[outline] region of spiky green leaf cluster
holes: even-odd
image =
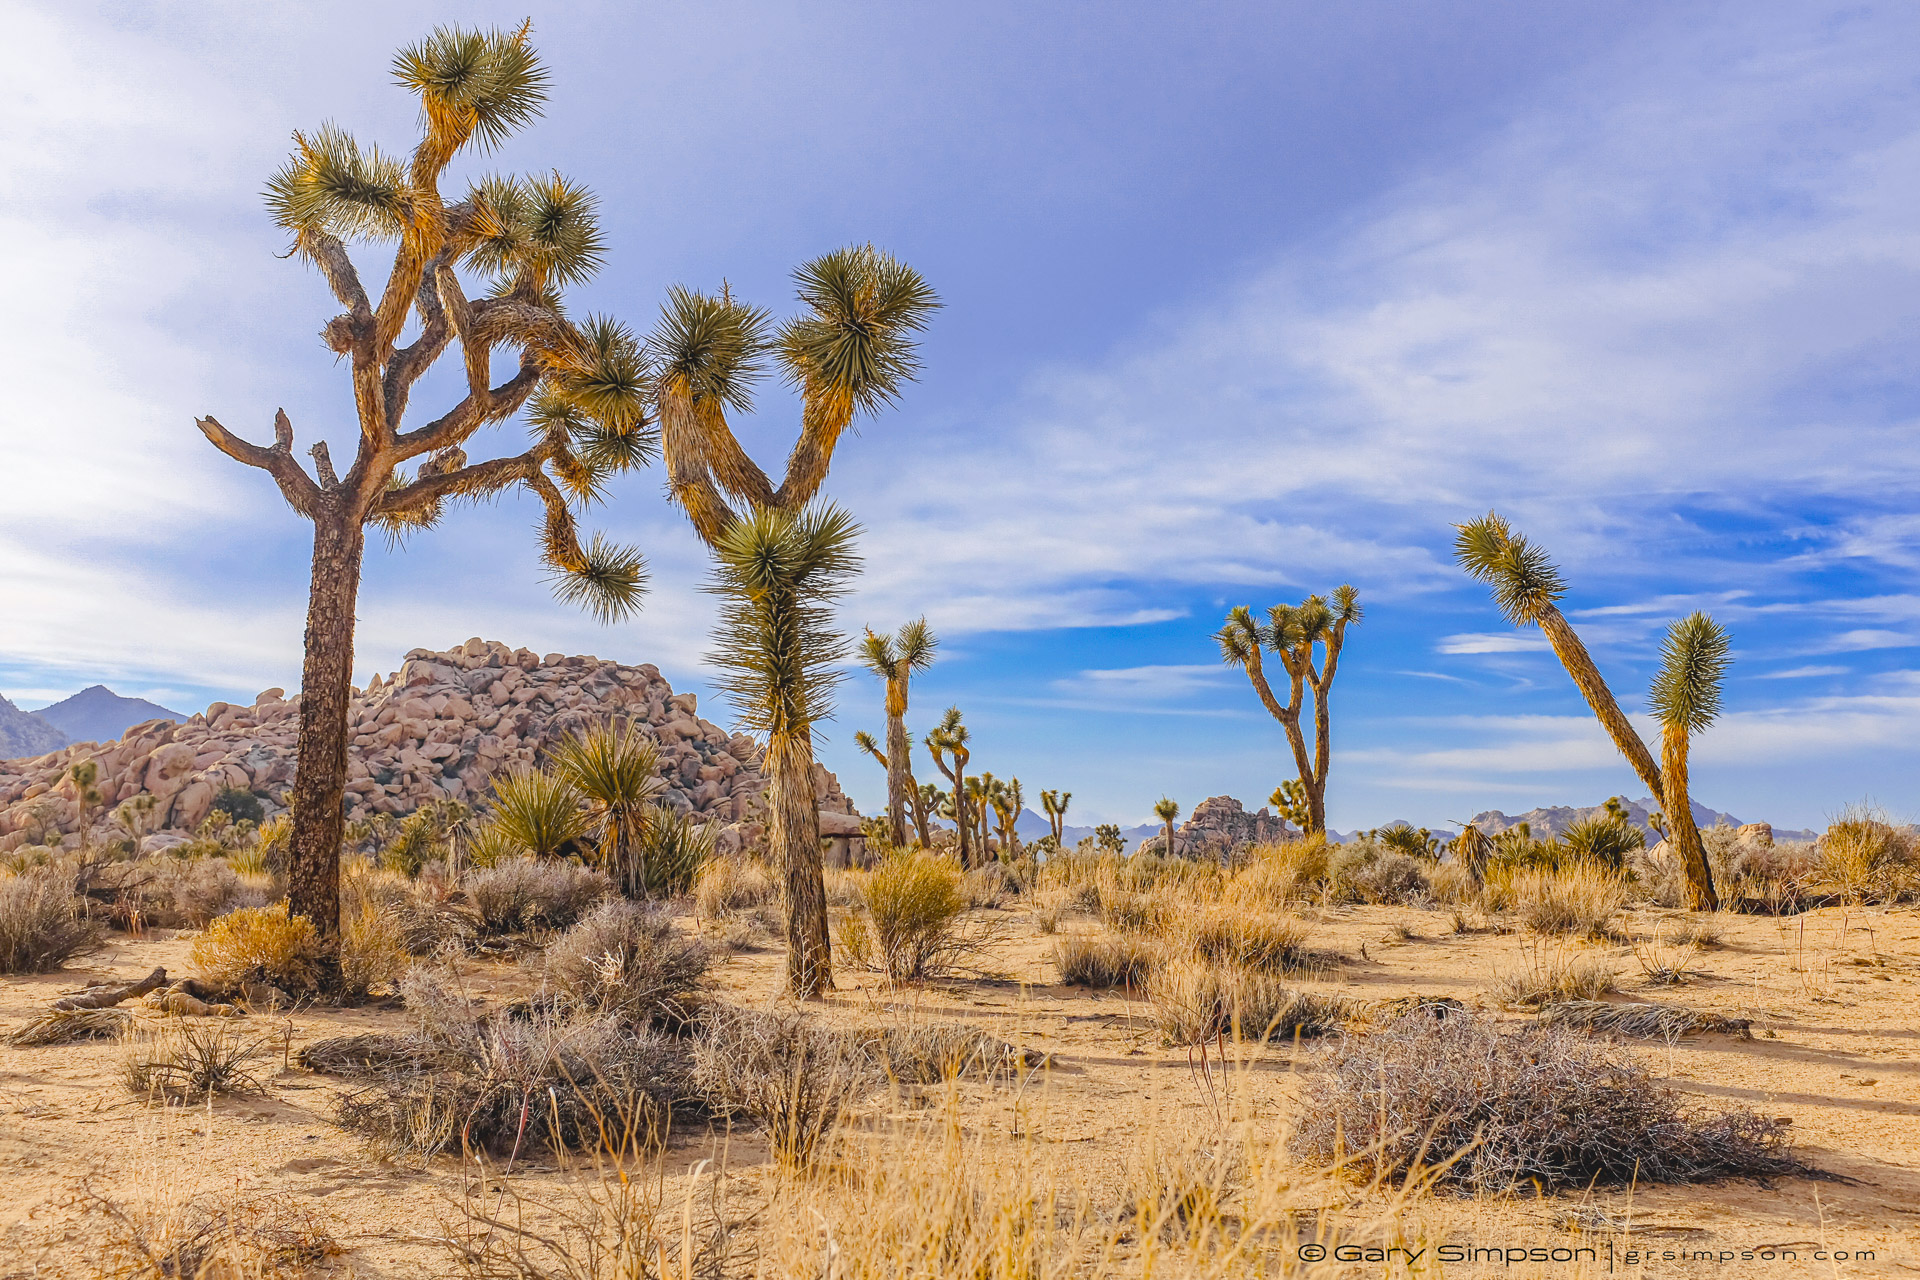
[[[939,642],[923,616],[902,625],[895,636],[880,635],[867,627],[858,647],[859,658],[868,669],[884,680],[894,680],[905,670],[909,672],[925,670],[932,664]]]
[[[556,597],[563,602],[583,608],[599,621],[609,623],[622,620],[638,612],[647,589],[649,575],[644,558],[637,549],[611,541],[597,534],[584,552],[584,562],[571,568],[550,559],[550,577]]]
[[[527,39],[531,26],[524,24],[514,31],[438,27],[430,36],[396,54],[393,70],[397,82],[415,93],[421,101],[422,120],[430,136],[452,150],[472,139],[491,149],[538,116],[546,98],[547,74]]]
[[[296,233],[325,233],[344,239],[392,239],[403,235],[416,202],[400,163],[373,146],[364,150],[347,131],[330,122],[311,133],[295,132],[295,153],[269,180],[265,198],[277,224]]]
[[[548,857],[589,832],[589,817],[578,803],[574,790],[561,776],[532,769],[518,769],[494,781],[492,806],[485,828],[497,840],[517,852]]]
[[[647,350],[665,379],[684,379],[696,401],[713,401],[743,411],[751,410],[753,385],[764,375],[765,357],[769,348],[767,311],[736,302],[727,294],[711,295],[677,286],[670,287],[659,321],[648,338]]]
[[[1455,560],[1471,577],[1490,585],[1497,606],[1514,625],[1537,624],[1539,618],[1565,594],[1566,583],[1546,551],[1513,531],[1505,519],[1491,512],[1486,516],[1456,527]]]
[[[563,288],[590,280],[604,263],[605,243],[598,220],[598,198],[587,188],[568,180],[556,171],[541,177],[490,176],[472,185],[467,196],[469,246],[465,261],[492,276],[501,294],[522,287],[549,302]]]
[[[1667,727],[1691,734],[1705,729],[1718,717],[1721,707],[1721,685],[1731,659],[1729,635],[1705,613],[1697,611],[1671,625],[1662,646],[1662,665],[1651,686],[1649,703],[1656,717]]]
[[[588,802],[589,808],[601,817],[603,829],[633,819],[668,790],[666,782],[659,776],[660,754],[658,745],[629,725],[602,724],[568,736],[550,753],[549,766]]]
[[[923,329],[940,304],[933,290],[917,271],[893,257],[868,245],[842,248],[806,263],[795,272],[798,299],[811,314],[790,321],[780,330],[779,351],[788,376],[797,384],[846,396],[857,411],[874,412],[895,398],[903,384],[914,379],[920,368],[913,334]]]
[[[715,567],[709,590],[723,599],[721,617],[708,661],[721,670],[720,687],[729,695],[747,729],[778,736],[802,733],[832,713],[832,692],[840,676],[834,665],[847,654],[847,642],[834,626],[831,606],[846,590],[860,563],[853,545],[858,527],[844,510],[826,505],[810,507],[796,514],[766,508],[736,522],[715,545]]]

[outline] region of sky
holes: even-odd
[[[1496,508],[1552,552],[1571,584],[1564,608],[1639,723],[1666,624],[1704,608],[1734,636],[1725,715],[1694,744],[1695,798],[1748,820],[1817,826],[1853,802],[1920,817],[1920,377],[1920,8],[1806,3],[1138,4],[10,4],[10,75],[0,87],[0,340],[13,358],[0,414],[0,694],[32,707],[98,682],[185,711],[298,683],[309,533],[262,475],[217,455],[192,425],[202,413],[264,443],[276,408],[343,458],[355,437],[347,378],[316,334],[336,308],[267,217],[259,194],[298,130],[332,120],[394,152],[411,145],[414,106],[388,73],[392,52],[443,22],[532,25],[553,85],[544,117],[495,153],[462,157],[455,173],[562,171],[599,193],[608,262],[569,304],[650,328],[669,285],[718,288],[790,315],[793,267],[828,248],[871,241],[914,264],[942,295],[917,384],[840,446],[826,492],[860,519],[865,572],[841,614],[850,632],[926,615],[941,640],[939,660],[913,687],[910,729],[958,704],[973,730],[975,767],[1073,793],[1069,822],[1146,821],[1154,800],[1233,795],[1255,808],[1292,771],[1283,735],[1211,639],[1228,608],[1289,602],[1351,581],[1365,605],[1334,684],[1330,823],[1452,825],[1476,813],[1642,794],[1537,632],[1514,630],[1451,562],[1452,525]],[[657,666],[722,724],[731,713],[707,692],[706,556],[653,470],[624,477],[583,521],[645,550],[654,589],[637,619],[604,628],[550,597],[523,498],[462,512],[397,552],[370,550],[361,595],[356,679],[472,637]],[[885,781],[851,736],[883,729],[877,683],[852,671],[818,751],[864,809],[882,805]],[[798,426],[795,399],[770,386],[737,429],[765,466],[780,464]],[[459,394],[437,370],[415,395],[416,415]],[[518,423],[468,449],[515,450]]]

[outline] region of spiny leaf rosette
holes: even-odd
[[[514,31],[443,28],[396,56],[394,78],[420,102],[420,136],[406,159],[363,144],[331,122],[295,135],[293,155],[267,183],[267,207],[292,238],[292,252],[319,270],[342,311],[322,326],[322,342],[349,365],[359,433],[352,464],[339,475],[324,441],[313,446],[311,474],[293,455],[293,424],[280,412],[272,446],[248,444],[208,416],[197,424],[222,453],[270,473],[288,503],[316,526],[292,838],[291,902],[330,938],[338,932],[338,872],[355,604],[368,525],[394,543],[436,524],[450,506],[524,489],[544,505],[536,536],[560,597],[610,622],[638,609],[648,576],[639,552],[596,537],[582,544],[576,514],[603,496],[609,477],[655,458],[659,440],[650,405],[656,378],[642,347],[624,325],[607,317],[568,318],[562,292],[593,277],[605,254],[592,193],[556,172],[476,178],[454,197],[442,194],[449,164],[464,152],[491,150],[540,115],[550,82],[522,26]],[[408,425],[409,395],[424,373],[451,354],[465,375],[462,398],[423,423]],[[529,432],[517,448],[483,460],[469,457],[475,435],[523,412]],[[391,247],[385,284],[370,295],[348,248]],[[503,382],[492,381],[496,353],[517,352],[517,368]]]

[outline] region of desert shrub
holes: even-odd
[[[661,1015],[683,1016],[685,999],[700,987],[712,958],[705,944],[682,933],[665,910],[615,897],[602,902],[547,947],[541,962],[547,982],[575,1008],[643,1024]]]
[[[1064,984],[1099,988],[1142,987],[1161,958],[1161,943],[1139,935],[1101,935],[1069,934],[1057,937],[1051,949],[1051,958]]]
[[[413,879],[363,857],[351,857],[342,861],[341,886],[343,916],[349,919],[366,911],[377,910],[396,932],[399,951],[408,956],[425,955],[446,944],[465,945],[479,930],[476,916],[441,862],[424,862]]]
[[[949,969],[960,956],[972,949],[958,925],[966,909],[959,872],[949,861],[937,855],[918,853],[892,857],[871,872],[865,890],[865,909],[872,928],[875,959],[892,982],[921,979]]]
[[[701,919],[718,920],[737,911],[747,910],[767,904],[778,895],[771,877],[760,864],[735,857],[720,857],[706,862],[697,873],[694,894],[696,911]]]
[[[298,1208],[273,1195],[236,1198],[232,1190],[182,1201],[167,1199],[134,1207],[95,1191],[84,1179],[71,1200],[85,1224],[92,1275],[123,1280],[274,1280],[305,1276],[345,1251],[312,1208]]]
[[[992,1035],[975,1026],[955,1023],[911,1023],[852,1033],[878,1067],[893,1081],[930,1086],[963,1077],[987,1078],[1043,1065],[1045,1058]]]
[[[1147,992],[1162,1039],[1169,1045],[1196,1045],[1224,1035],[1247,1041],[1307,1038],[1326,1033],[1339,1025],[1355,1011],[1348,1001],[1287,988],[1272,973],[1201,960],[1183,960],[1160,965],[1147,978]]]
[[[73,875],[54,867],[40,867],[0,877],[0,973],[35,973],[58,969],[65,961],[94,949],[100,941],[99,929],[83,915],[84,902],[73,893]]]
[[[1518,968],[1496,975],[1494,990],[1497,999],[1509,1006],[1535,1009],[1566,1001],[1596,999],[1616,989],[1616,976],[1610,965],[1598,960],[1576,957],[1561,951],[1549,953],[1536,946],[1523,953],[1523,961]]]
[[[1307,928],[1301,921],[1272,913],[1251,913],[1218,906],[1199,915],[1186,930],[1185,938],[1197,959],[1219,965],[1232,965],[1275,974],[1323,969],[1333,958],[1307,947]]]
[[[364,995],[383,987],[389,988],[401,978],[408,969],[411,957],[406,926],[399,914],[373,901],[363,901],[356,904],[343,903],[340,957],[343,992],[350,995]]]
[[[270,888],[244,879],[226,858],[208,858],[189,862],[163,864],[159,875],[157,896],[165,905],[155,915],[170,924],[182,924],[203,929],[214,919],[240,907],[263,907],[270,901]]]
[[[275,876],[285,876],[288,867],[292,826],[290,813],[282,813],[261,823],[252,846],[234,856],[232,865],[243,874],[269,873]]]
[[[1064,909],[1064,894],[1058,890],[1048,890],[1035,894],[1030,918],[1038,931],[1044,935],[1051,935],[1057,932]]]
[[[1614,916],[1624,904],[1628,888],[1625,876],[1596,863],[1580,861],[1552,870],[1530,870],[1521,872],[1513,881],[1514,907],[1523,922],[1537,933],[1597,938],[1609,935]]]
[[[1322,834],[1300,839],[1253,847],[1244,866],[1233,875],[1227,887],[1227,896],[1231,901],[1274,908],[1313,897],[1325,886],[1328,875],[1328,847]]]
[[[1564,1028],[1534,1024],[1506,1031],[1489,1018],[1459,1013],[1442,1019],[1410,1015],[1368,1036],[1347,1038],[1329,1053],[1325,1073],[1308,1077],[1292,1147],[1306,1160],[1385,1182],[1418,1170],[1467,1194],[1569,1189],[1636,1182],[1695,1182],[1727,1177],[1767,1177],[1799,1172],[1784,1123],[1742,1109],[1712,1113],[1688,1108],[1627,1053]]]
[[[1920,885],[1920,842],[1911,828],[1896,827],[1878,813],[1856,808],[1831,825],[1818,842],[1822,881],[1849,904],[1896,900],[1912,895]]]
[[[319,935],[312,922],[303,916],[291,916],[286,901],[261,908],[239,908],[211,922],[190,948],[191,964],[196,974],[214,992],[236,991],[246,981],[265,981],[292,993],[314,991],[320,983],[322,953]]]
[[[228,1022],[170,1018],[153,1030],[143,1033],[131,1043],[123,1063],[123,1076],[129,1088],[137,1093],[187,1100],[212,1094],[255,1093],[263,1091],[256,1069],[281,1052],[281,1041],[271,1032],[250,1031]]]
[[[1561,835],[1558,842],[1563,848],[1567,857],[1597,862],[1614,871],[1623,869],[1629,856],[1645,846],[1645,832],[1626,821],[1624,816],[1599,815],[1575,821]]]
[[[450,1148],[503,1154],[510,1151],[631,1150],[663,1140],[674,1101],[686,1095],[685,1053],[671,1040],[612,1018],[569,1019],[538,1010],[522,1017],[505,1010],[480,1018],[446,973],[415,967],[400,984],[416,1029],[365,1055],[381,1072],[369,1085],[338,1099],[335,1120],[387,1152],[428,1156]]]
[[[1466,865],[1456,860],[1436,864],[1428,869],[1429,893],[1435,901],[1448,905],[1466,905],[1479,900],[1482,886]]]
[[[565,928],[580,920],[593,906],[613,891],[608,877],[569,859],[513,857],[471,871],[464,879],[464,889],[477,916],[480,933],[491,936]]]
[[[1098,917],[1102,914],[1103,900],[1103,890],[1098,882],[1088,881],[1070,886],[1062,900],[1063,907],[1067,910]]]
[[[226,814],[232,823],[251,822],[257,827],[266,818],[261,798],[242,788],[229,786],[221,789],[212,802],[211,811]]]
[[[689,892],[693,887],[702,867],[713,859],[718,823],[697,821],[691,814],[679,813],[663,805],[653,805],[641,829],[634,854],[635,867],[630,875],[639,885],[629,885],[629,892],[637,887],[648,895],[677,896]]]
[[[1130,933],[1158,933],[1166,927],[1173,913],[1165,895],[1157,892],[1139,892],[1115,889],[1102,892],[1099,911],[1102,922],[1110,931]]]
[[[1428,889],[1428,879],[1421,860],[1371,840],[1357,840],[1336,846],[1329,857],[1328,874],[1332,893],[1337,899],[1373,904],[1404,904],[1424,896]]]
[[[967,908],[1000,908],[1006,900],[1019,894],[1020,884],[1011,868],[1004,862],[992,861],[967,871],[961,879],[961,892]]]
[[[745,1116],[765,1126],[777,1161],[790,1167],[810,1166],[821,1152],[823,1143],[855,1101],[879,1081],[872,1058],[854,1039],[819,1024],[797,1011],[762,1012],[719,1006],[709,1010],[693,1051],[693,1085],[699,1097],[719,1116]]]

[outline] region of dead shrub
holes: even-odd
[[[303,1276],[344,1252],[323,1220],[310,1209],[295,1207],[276,1195],[235,1199],[230,1191],[151,1208],[135,1209],[97,1191],[85,1180],[69,1202],[85,1221],[99,1225],[88,1237],[100,1280],[275,1280]]]
[[[553,858],[508,857],[467,874],[463,886],[476,913],[480,932],[491,937],[567,928],[582,918],[593,906],[613,892],[612,882],[603,874],[567,859]]]
[[[73,893],[73,875],[53,867],[35,867],[17,874],[0,875],[0,973],[35,973],[56,970],[68,960],[96,949],[100,941],[100,930],[83,915],[84,902]]]
[[[1339,900],[1381,905],[1395,905],[1415,902],[1428,894],[1429,884],[1423,862],[1405,853],[1374,841],[1363,839],[1338,845],[1330,852],[1327,872],[1332,894]]]
[[[1308,929],[1303,922],[1279,914],[1246,912],[1219,906],[1205,912],[1187,929],[1186,938],[1196,958],[1218,965],[1229,965],[1274,973],[1316,972],[1329,966],[1335,957],[1307,947]]]
[[[397,913],[372,902],[363,902],[353,906],[344,905],[340,951],[343,991],[354,996],[365,995],[379,988],[390,989],[407,971],[411,960],[406,929]]]
[[[249,1030],[224,1021],[204,1022],[183,1018],[171,1018],[132,1040],[123,1063],[123,1076],[129,1088],[136,1093],[189,1101],[215,1094],[260,1093],[263,1086],[254,1068],[281,1053],[283,1043],[275,1033]]]
[[[237,909],[211,922],[191,946],[191,965],[207,987],[216,992],[238,991],[246,981],[264,981],[292,993],[316,991],[321,977],[322,950],[318,933],[310,919],[290,915],[288,902],[283,901],[266,907]]]
[[[670,914],[662,908],[618,898],[603,901],[547,948],[541,962],[547,982],[574,1008],[645,1024],[663,1016],[684,1018],[686,999],[700,987],[712,959],[707,946],[677,929]]]
[[[709,1010],[693,1051],[693,1085],[700,1098],[719,1116],[745,1116],[766,1127],[776,1160],[788,1168],[810,1167],[822,1152],[823,1144],[856,1100],[880,1081],[872,1059],[854,1040],[795,1011],[759,1012],[718,1005]]]
[[[1523,871],[1513,880],[1514,907],[1522,922],[1536,933],[1593,938],[1610,936],[1614,916],[1626,902],[1627,884],[1625,877],[1594,861],[1571,861],[1557,868]]]
[[[1481,884],[1468,867],[1456,860],[1436,864],[1428,870],[1429,892],[1435,901],[1445,905],[1460,906],[1474,903],[1480,898]]]
[[[932,1085],[963,1077],[989,1078],[1045,1065],[1045,1056],[1021,1048],[970,1025],[954,1023],[917,1023],[888,1026],[872,1032],[854,1032],[855,1039],[864,1045],[874,1062],[893,1080],[907,1084]]]
[[[1911,828],[1896,827],[1877,811],[1854,807],[1832,824],[1818,842],[1822,880],[1848,904],[1893,901],[1910,896],[1920,887],[1920,842]]]
[[[52,1010],[30,1021],[7,1035],[3,1042],[13,1047],[42,1047],[100,1039],[121,1039],[131,1030],[133,1018],[127,1011],[115,1008]]]
[[[772,902],[778,896],[774,883],[764,866],[736,857],[716,857],[703,864],[696,878],[694,894],[697,915],[704,920],[718,920],[739,911],[749,910]]]
[[[1560,951],[1549,953],[1536,946],[1525,950],[1520,968],[1497,975],[1494,987],[1495,997],[1509,1007],[1537,1009],[1564,1001],[1597,999],[1616,990],[1616,976],[1611,966],[1598,960],[1577,958]]]
[[[1099,914],[1106,928],[1115,932],[1143,934],[1159,933],[1165,929],[1172,915],[1170,905],[1155,891],[1142,892],[1114,889],[1101,892]]]
[[[1339,1027],[1358,1007],[1345,1000],[1287,988],[1272,973],[1198,960],[1182,960],[1158,966],[1147,980],[1147,992],[1162,1039],[1169,1045],[1194,1045],[1226,1036],[1245,1041],[1280,1040],[1317,1037]]]
[[[1315,897],[1326,885],[1329,872],[1329,852],[1324,836],[1317,835],[1251,848],[1245,865],[1232,876],[1226,890],[1228,899],[1239,903],[1276,908]]]
[[[1051,958],[1064,984],[1100,988],[1123,987],[1140,988],[1161,959],[1161,944],[1136,934],[1100,935],[1071,934],[1059,936],[1052,945]]]
[[[1304,1159],[1379,1182],[1417,1171],[1466,1193],[1499,1194],[1642,1182],[1697,1182],[1730,1177],[1764,1178],[1804,1172],[1805,1166],[1793,1158],[1786,1125],[1744,1109],[1711,1112],[1689,1108],[1626,1053],[1561,1027],[1533,1024],[1505,1031],[1490,1018],[1458,1013],[1444,1019],[1406,1017],[1371,1035],[1346,1038],[1327,1055],[1325,1073],[1308,1077],[1292,1148]]]
[[[271,900],[270,886],[244,879],[226,858],[212,857],[182,862],[171,858],[159,860],[160,871],[154,896],[158,900],[147,914],[161,923],[203,928],[216,918],[241,907],[262,907]]]

